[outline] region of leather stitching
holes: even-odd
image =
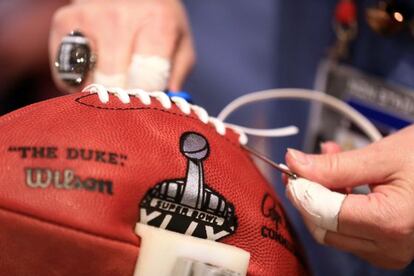
[[[94,94],[87,94],[89,95],[84,95],[75,99],[76,102],[82,105],[83,105],[94,108],[105,110],[116,110],[114,111],[121,110],[152,110],[164,112],[169,114],[178,116],[194,120],[198,122],[199,120],[191,116],[186,115],[184,114],[173,112],[164,109],[148,106],[150,107],[138,107],[118,108],[103,107],[95,105],[82,102],[81,103],[81,99],[86,98],[92,96],[94,96]],[[225,136],[220,136],[223,138],[228,142],[240,150],[241,150],[240,145],[235,143],[229,139]],[[215,129],[210,124],[206,125],[211,129]],[[243,154],[247,154],[243,151],[242,152]]]

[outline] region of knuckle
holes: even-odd
[[[333,153],[332,158],[328,159],[330,160],[330,169],[333,171],[337,171],[340,166],[340,159],[338,154],[334,154]]]
[[[332,180],[336,182],[336,180],[331,177],[333,177],[338,174],[334,173],[337,172],[340,167],[340,158],[338,154],[330,154],[332,155],[327,155],[327,156],[323,165],[325,166],[324,172],[325,170],[327,173],[328,179],[325,180],[329,181],[333,181]]]

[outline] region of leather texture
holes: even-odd
[[[239,247],[251,253],[248,275],[306,275],[300,248],[293,236],[283,211],[272,189],[257,169],[250,157],[239,145],[237,134],[228,129],[225,136],[220,136],[212,125],[202,123],[194,114],[185,115],[175,106],[168,110],[163,108],[154,98],[150,106],[145,106],[136,98],[131,98],[131,103],[124,104],[112,94],[108,103],[102,104],[96,94],[78,93],[44,101],[7,114],[0,118],[0,270],[8,275],[131,275],[135,264],[140,242],[133,229],[139,218],[139,205],[146,193],[157,184],[170,179],[182,179],[186,176],[187,160],[180,151],[180,135],[189,131],[199,133],[207,139],[210,149],[209,155],[203,163],[205,183],[234,205],[237,227],[234,233],[217,241]],[[78,182],[67,187],[52,184],[56,177],[61,183],[65,173],[73,173]],[[41,181],[47,181],[47,170],[51,176],[51,184],[43,188],[29,183],[36,182],[36,169],[43,172]],[[73,157],[82,150],[86,160]],[[49,152],[45,151],[47,147],[54,148]]]

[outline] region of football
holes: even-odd
[[[172,234],[171,238],[205,244],[209,249],[201,254],[195,246],[190,259],[233,271],[233,267],[225,267],[223,259],[214,253],[214,245],[228,246],[229,259],[233,249],[239,250],[246,261],[247,275],[306,275],[306,268],[300,246],[296,240],[276,194],[257,168],[249,154],[243,147],[243,134],[208,116],[204,109],[177,98],[170,99],[163,92],[149,93],[139,90],[127,91],[92,85],[86,91],[51,99],[28,106],[0,117],[0,275],[135,275],[145,275],[137,267],[143,253],[143,242],[154,251],[160,268],[166,260],[162,257],[163,249],[148,241],[142,240],[140,234],[143,228],[154,229],[155,239],[159,233]]]

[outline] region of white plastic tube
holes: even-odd
[[[312,90],[302,89],[272,89],[250,93],[237,98],[228,104],[220,113],[217,118],[223,121],[233,112],[241,107],[252,103],[277,99],[292,99],[316,101],[324,104],[351,120],[354,123],[373,141],[381,140],[382,136],[373,124],[366,118],[356,110],[347,104],[340,100],[324,93]]]

